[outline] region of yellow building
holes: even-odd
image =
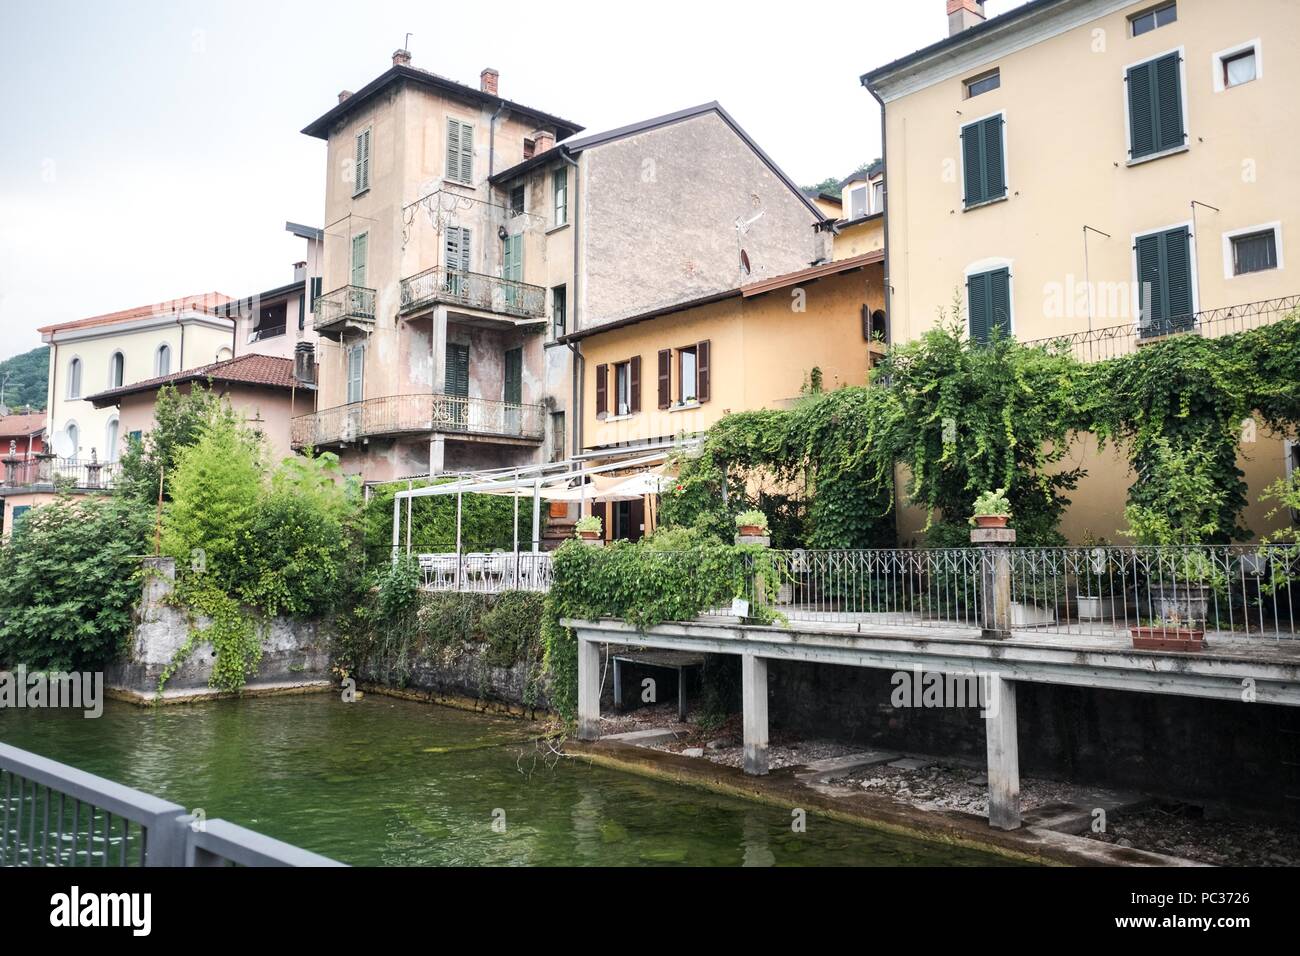
[[[888,181],[887,242],[888,322],[895,341],[915,339],[958,303],[972,338],[983,339],[997,326],[1024,342],[1066,335],[1085,361],[1122,354],[1165,335],[1192,330],[1215,336],[1277,319],[1295,307],[1300,287],[1286,272],[1285,243],[1300,223],[1300,164],[1292,99],[1300,84],[1300,66],[1289,53],[1300,34],[1300,4],[1285,0],[1034,0],[986,22],[981,0],[946,0],[951,36],[868,73],[861,80],[881,105]],[[1130,480],[1123,455],[1097,458],[1088,439],[1078,454],[1091,470],[1062,529],[1076,541],[1085,531],[1113,538]],[[1287,471],[1294,452],[1283,436],[1262,435],[1241,450],[1253,500],[1264,486]],[[1264,508],[1253,504],[1245,519],[1255,532],[1265,530]]]
[[[866,383],[872,361],[870,316],[883,305],[882,254],[878,252],[824,264],[738,287],[695,301],[641,314],[564,336],[562,342],[581,345],[585,370],[582,430],[585,458],[602,462],[670,447],[681,438],[702,433],[725,414],[757,409],[790,407],[817,380],[825,390]],[[611,504],[604,524],[608,537],[636,539],[647,527],[641,502]]]

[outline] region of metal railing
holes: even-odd
[[[322,410],[293,420],[291,424],[291,440],[294,447],[321,446],[338,443],[350,443],[367,437],[408,433],[462,433],[540,441],[544,434],[545,410],[539,405],[509,403],[472,397],[423,394],[384,396]]]
[[[509,590],[548,591],[552,582],[551,554],[544,552],[495,552],[491,553],[457,553],[421,554],[416,555],[422,578],[422,587],[426,590],[494,594]]]
[[[0,486],[6,489],[51,487],[66,485],[81,489],[110,489],[115,486],[120,470],[118,462],[101,462],[94,460],[63,459],[45,456],[21,460],[6,460]]]
[[[313,329],[319,332],[327,330],[341,323],[351,322],[366,326],[371,325],[375,322],[376,290],[368,288],[348,285],[321,295],[316,300],[313,322]]]
[[[267,339],[284,335],[287,329],[287,324],[282,324],[274,326],[261,327],[250,330],[247,341],[250,344]]]
[[[338,862],[221,820],[199,821],[182,806],[6,744],[0,746],[0,867],[105,867],[241,865],[248,866],[339,866]]]
[[[840,551],[772,551],[756,569],[742,599],[771,606],[793,624],[962,628],[1103,638],[1129,636],[1137,628],[1181,637],[1194,632],[1206,637],[1290,640],[1297,638],[1297,616],[1300,612],[1300,546],[991,548]]]
[[[542,287],[500,277],[436,267],[402,280],[400,286],[400,307],[403,312],[413,311],[435,303],[455,304],[490,312],[528,319],[540,319],[546,315],[546,290]]]
[[[1174,335],[1192,333],[1211,338],[1247,331],[1274,323],[1300,309],[1300,294],[1237,305],[1154,321],[1141,321],[1027,341],[1026,345],[1054,347],[1067,351],[1080,361],[1095,362],[1131,354],[1143,345]]]

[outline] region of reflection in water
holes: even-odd
[[[1000,862],[996,857],[888,836],[868,829],[810,816],[806,833],[791,833],[789,812],[565,759],[543,758],[523,724],[373,695],[351,705],[326,694],[144,709],[108,700],[102,718],[87,720],[79,712],[22,710],[0,713],[0,740],[140,789],[355,865],[976,865]]]

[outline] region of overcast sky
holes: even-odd
[[[87,2],[0,0],[0,360],[40,344],[35,327],[203,291],[245,295],[287,283],[303,246],[283,229],[286,220],[321,226],[324,195],[324,144],[298,131],[335,103],[339,89],[356,90],[388,68],[407,31],[414,65],[474,86],[486,65],[501,71],[500,94],[599,131],[716,98],[796,181],[806,184],[845,174],[879,154],[879,110],[858,79],[862,72],[946,36],[945,0],[825,0],[816,4],[700,0],[651,2],[471,3],[312,0]],[[989,0],[990,16],[1019,5],[1022,0]]]

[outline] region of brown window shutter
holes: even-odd
[[[641,409],[641,358],[638,354],[629,360],[629,413],[638,413]]]
[[[596,415],[603,415],[608,413],[607,387],[608,377],[608,366],[604,364],[598,364],[595,371],[596,377]]]
[[[710,349],[710,341],[706,340],[697,344],[697,400],[702,403],[710,400],[711,396]]]
[[[671,349],[666,349],[658,351],[658,407],[665,410],[671,406]]]

